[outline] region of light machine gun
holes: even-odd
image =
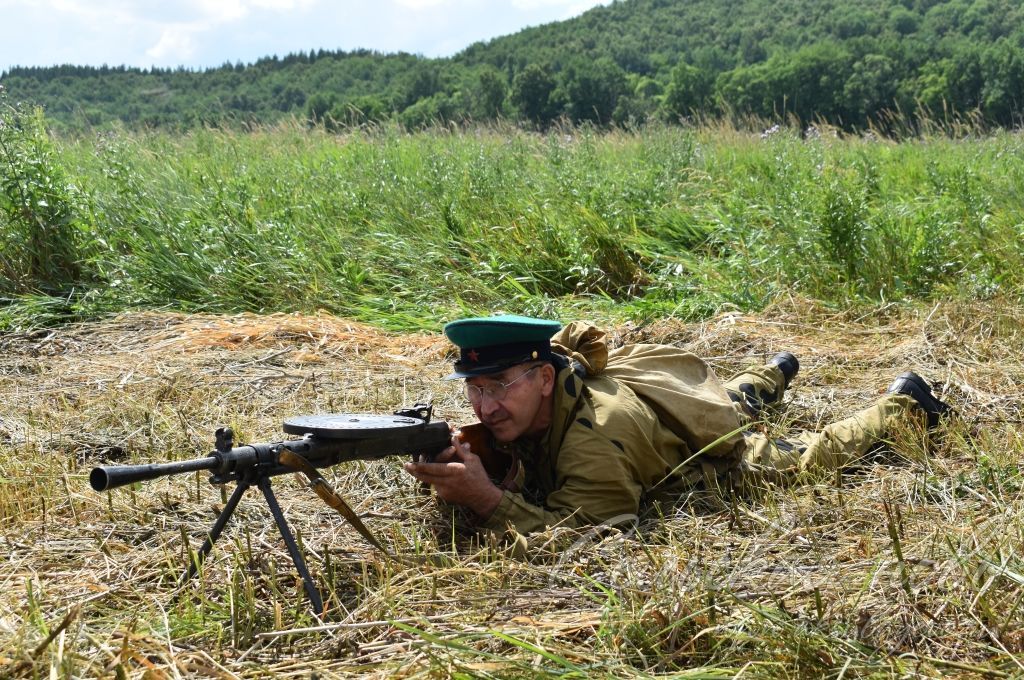
[[[349,461],[381,459],[388,456],[405,454],[430,461],[451,444],[451,429],[445,421],[431,422],[432,405],[417,404],[411,408],[398,410],[392,415],[341,414],[294,417],[283,422],[283,431],[288,434],[301,435],[299,439],[235,446],[231,428],[218,428],[215,449],[207,457],[186,461],[151,464],[95,467],[90,474],[90,484],[95,491],[103,491],[134,483],[182,473],[209,470],[211,484],[221,485],[234,481],[237,485],[181,580],[183,584],[195,576],[248,488],[256,485],[262,492],[304,584],[306,592],[317,615],[323,614],[323,600],[310,575],[304,559],[271,487],[271,477],[288,473],[302,472],[309,478],[316,493],[344,516],[369,541],[387,554],[385,549],[343,500],[332,491],[316,470]]]

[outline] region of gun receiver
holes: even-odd
[[[216,433],[216,448],[207,457],[185,461],[136,465],[100,466],[90,472],[90,486],[97,491],[104,491],[134,483],[182,473],[209,470],[211,484],[219,485],[234,481],[238,484],[182,579],[182,584],[194,577],[233,513],[245,491],[251,486],[258,486],[266,499],[316,613],[323,614],[323,601],[310,576],[303,557],[285,519],[270,485],[270,477],[297,472],[297,468],[282,461],[282,457],[294,460],[295,455],[313,468],[325,468],[348,461],[381,459],[388,456],[407,454],[430,461],[451,444],[450,426],[445,421],[431,422],[432,406],[417,403],[413,408],[397,410],[392,416],[345,414],[295,417],[284,422],[285,433],[301,435],[298,439],[234,446],[231,428],[219,428]],[[351,511],[342,514],[372,543],[379,544]]]

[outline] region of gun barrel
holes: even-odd
[[[212,470],[220,464],[217,456],[210,456],[205,458],[156,464],[127,465],[95,467],[90,473],[90,484],[95,491],[103,491],[133,483],[145,481],[165,476],[201,470]]]
[[[308,435],[302,438],[277,442],[251,444],[213,453],[208,457],[190,460],[151,464],[108,466],[96,467],[89,473],[90,484],[95,491],[104,491],[137,482],[141,482],[171,475],[204,470],[212,470],[211,483],[218,484],[240,479],[252,468],[259,466],[267,477],[294,472],[293,468],[280,464],[278,457],[281,449],[288,449],[306,458],[311,465],[318,468],[326,467],[353,460],[374,460],[398,454],[423,455],[431,459],[450,444],[449,424],[442,422],[432,422],[414,432],[395,435],[357,439],[338,439]]]

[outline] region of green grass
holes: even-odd
[[[0,327],[50,331],[0,334],[0,456],[0,529],[9,556],[0,597],[0,674],[16,677],[294,676],[539,677],[899,677],[950,674],[1013,678],[1024,671],[1024,590],[1021,401],[1022,180],[1020,135],[930,137],[898,144],[870,138],[752,134],[711,127],[606,133],[568,129],[537,136],[510,128],[404,134],[390,129],[343,136],[292,127],[237,133],[208,130],[183,135],[119,133],[80,139],[52,139],[39,115],[5,107],[0,114]],[[242,440],[276,438],[282,418],[302,412],[385,411],[429,394],[440,417],[459,423],[470,416],[454,395],[437,337],[325,332],[318,317],[264,319],[267,335],[235,345],[225,339],[250,319],[133,314],[80,327],[63,322],[129,309],[162,308],[213,312],[323,310],[397,329],[430,328],[460,313],[501,310],[552,315],[697,319],[727,308],[755,310],[771,304],[767,313],[706,323],[617,326],[623,339],[675,343],[706,356],[723,375],[776,349],[795,350],[805,363],[784,422],[813,429],[862,405],[905,367],[924,371],[963,415],[933,448],[911,440],[894,442],[894,459],[715,509],[689,504],[644,521],[636,533],[550,532],[533,537],[533,560],[519,560],[457,532],[393,461],[332,470],[333,482],[397,553],[445,557],[417,568],[380,560],[317,499],[289,479],[275,485],[332,610],[325,631],[316,627],[259,494],[250,493],[196,582],[180,592],[175,584],[189,549],[199,545],[225,497],[198,477],[166,479],[104,495],[89,491],[85,475],[92,464],[191,458],[206,452],[214,426],[232,424]]]
[[[9,273],[0,290],[6,302],[0,324],[12,329],[125,309],[162,307],[223,312],[324,310],[396,329],[430,328],[458,314],[496,310],[567,315],[613,309],[615,316],[700,318],[728,306],[755,311],[780,295],[794,293],[840,307],[891,300],[1020,295],[1023,267],[1021,138],[1011,133],[953,139],[938,136],[902,143],[819,134],[805,138],[786,130],[766,136],[719,128],[651,127],[638,132],[601,133],[569,128],[538,135],[508,127],[406,134],[392,128],[338,136],[290,125],[244,133],[204,130],[183,135],[112,133],[87,138],[51,139],[40,116],[3,104],[0,216],[0,267]]]

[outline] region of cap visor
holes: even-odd
[[[469,369],[456,370],[456,371],[446,376],[443,380],[451,380],[463,378],[468,378],[498,373],[515,364],[511,364],[504,366],[496,365],[482,366]]]

